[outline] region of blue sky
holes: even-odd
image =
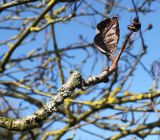
[[[160,21],[159,14],[160,12],[159,5],[155,4],[152,7],[153,10],[156,10],[156,12],[152,12],[149,14],[144,15],[140,14],[140,20],[142,24],[142,32],[150,23],[154,26],[152,30],[148,31],[144,34],[145,43],[147,46],[147,53],[142,59],[143,64],[149,69],[154,60],[160,60],[160,38],[159,40],[160,34]],[[79,35],[82,35],[87,41],[92,43],[95,35],[95,28],[88,28],[88,26],[84,26],[74,20],[69,22],[56,24],[56,31],[58,46],[60,48],[64,48],[69,45],[73,42],[79,42]],[[143,92],[147,91],[152,86],[153,82],[152,80],[139,64],[134,72],[134,76],[129,79],[125,87],[127,88],[130,85],[129,91],[136,92]],[[121,36],[118,46],[120,47],[124,39],[124,37],[128,31],[126,26],[131,23],[131,19],[135,17],[135,13],[129,13],[125,11],[118,11],[120,12],[115,11],[111,16],[115,16],[115,13],[119,13],[120,32]],[[43,42],[44,35],[40,33],[39,37],[36,42],[34,42],[30,45],[24,46],[17,49],[13,57],[19,56],[18,55],[25,51],[27,52],[39,46],[40,42],[39,41]],[[98,74],[105,66],[105,56],[102,56],[98,51],[98,57],[99,57],[97,66],[95,70],[93,71],[92,75]],[[76,57],[69,60],[73,63],[77,63],[84,59],[84,51],[75,51],[67,53]],[[90,71],[91,65],[96,60],[91,59],[86,61],[85,67],[82,71],[83,76],[86,78],[90,75]],[[76,140],[86,139],[99,140],[99,139],[85,133],[83,133],[79,129],[75,139]],[[7,32],[7,35],[4,30],[0,30],[0,33],[3,34],[0,38],[0,40],[7,38],[11,35],[16,34],[16,32]],[[140,38],[135,43],[134,48],[135,54],[140,50],[141,44]],[[109,134],[102,130],[96,130],[94,126],[89,125],[84,127],[85,128],[92,129],[100,132],[98,133],[107,136]],[[88,24],[94,19],[86,17],[81,17],[77,20],[84,22]],[[124,0],[121,3],[121,5],[133,8],[131,2],[132,1]],[[92,5],[98,10],[103,10],[104,6],[93,2]],[[65,68],[66,77],[67,79],[70,69],[67,65]],[[24,116],[28,115],[36,109],[29,108],[29,111],[24,113]],[[102,17],[96,16],[94,20],[98,23],[102,20]],[[158,137],[149,137],[145,140],[149,140],[153,138],[155,139]],[[70,135],[69,133],[62,139],[64,139]],[[6,47],[1,45],[1,49],[3,47],[6,51]],[[135,38],[140,34],[135,33]],[[32,63],[27,63],[29,68]],[[104,86],[104,84],[100,84],[100,86]],[[87,97],[88,100],[91,97]],[[52,46],[49,47],[52,49]],[[20,77],[23,75],[19,75]],[[73,131],[70,133],[74,133]],[[90,0],[87,1],[91,2]],[[155,117],[156,120],[156,116]]]
[[[144,31],[148,25],[148,24],[152,24],[153,25],[153,29],[149,31],[147,31],[144,35],[145,43],[148,48],[147,49],[147,53],[142,59],[143,64],[149,69],[154,60],[160,60],[160,52],[159,47],[160,39],[159,41],[160,32],[159,28],[160,22],[158,13],[160,12],[158,5],[154,4],[153,3],[152,9],[157,11],[156,12],[152,12],[148,14],[142,15],[144,14],[140,14],[140,20],[142,24],[142,31]],[[67,24],[60,24],[56,26],[58,43],[60,47],[65,47],[65,46],[70,44],[70,40],[74,41],[78,41],[78,36],[79,34],[84,35],[84,36],[88,41],[93,42],[93,39],[95,35],[95,29],[92,29],[81,25],[73,20]],[[134,73],[134,77],[130,78],[129,84],[130,82],[132,85],[130,89],[132,92],[144,91],[148,90],[152,85],[152,80],[139,64]],[[120,32],[121,35],[120,40],[118,46],[120,47],[123,41],[124,41],[124,37],[128,31],[127,26],[135,16],[135,14],[133,13],[129,13],[126,11],[122,11],[119,16]],[[139,38],[135,43],[134,47],[135,47],[134,51],[136,51],[132,53],[136,54],[141,48],[141,41]],[[70,61],[77,61],[75,62],[82,60],[82,54],[78,52],[74,52],[76,55],[77,59],[73,59]],[[121,5],[126,6],[133,8],[131,2],[125,0],[121,2]],[[86,23],[92,20],[87,17],[83,17],[79,20]],[[94,7],[97,9],[103,9],[103,5],[95,5]],[[94,19],[98,22],[97,23],[103,20],[99,17],[98,17]],[[99,69],[101,69],[102,65],[103,64],[99,64],[100,66],[96,69],[99,73]],[[138,34],[140,33],[136,33],[135,32],[134,37],[135,38],[140,35]],[[99,57],[104,57],[100,54],[99,52]],[[87,69],[84,73],[85,74],[87,73]]]
[[[153,25],[153,29],[149,31],[147,31],[144,35],[145,43],[147,46],[147,53],[142,59],[143,64],[150,70],[150,67],[154,60],[160,60],[160,51],[159,47],[160,41],[159,37],[160,35],[160,25],[159,14],[157,13],[160,13],[159,5],[155,4],[152,7],[153,10],[156,10],[156,12],[152,12],[149,14],[140,14],[140,20],[142,24],[142,31],[143,31],[147,28],[148,24],[152,24]],[[81,34],[91,42],[92,42],[95,35],[95,29],[87,28],[89,27],[82,26],[78,23],[73,21],[66,24],[58,25],[56,26],[57,34],[58,35],[59,33],[59,37],[57,37],[59,44],[59,46],[64,46],[70,44],[70,40],[74,40],[77,41],[78,39],[78,35]],[[139,64],[135,69],[134,76],[130,77],[125,87],[127,88],[130,87],[128,91],[137,92],[145,92],[149,90],[153,83],[153,81],[151,78],[144,70]],[[119,16],[120,30],[121,35],[120,40],[118,46],[122,46],[121,45],[124,39],[124,37],[128,31],[127,26],[135,16],[135,14],[133,13],[129,13],[125,11],[122,11]],[[83,131],[77,130],[78,134],[76,135],[75,140],[86,139],[98,140],[98,138],[88,134],[84,133],[81,132]],[[135,43],[134,47],[135,47],[133,54],[134,53],[135,54],[139,52],[141,48],[141,41],[139,38]],[[96,130],[94,126],[90,125],[85,127],[86,129],[99,131],[99,134],[103,134],[103,135],[107,136],[111,133],[108,133],[102,130]],[[104,63],[100,62],[93,74],[95,74],[99,73],[104,65]],[[132,1],[123,0],[125,1],[122,1],[121,5],[126,6],[133,8],[131,3],[130,2]],[[70,61],[77,62],[79,58],[79,62],[82,58],[82,54],[78,52],[75,52],[77,58],[78,59],[76,59]],[[82,17],[80,21],[85,21],[86,24],[90,19],[86,17]],[[147,140],[156,139],[157,139],[157,136],[150,136],[145,139]],[[88,69],[86,68],[83,72],[86,77],[88,76]],[[99,5],[94,6],[98,9],[103,9],[103,6]],[[157,119],[157,118],[154,113],[150,118],[151,120],[154,119],[152,118]],[[97,23],[102,20],[100,17],[96,18]],[[135,32],[134,37],[136,38],[140,34]],[[103,56],[99,53],[99,57],[103,57]],[[89,68],[89,63],[93,63],[91,62],[87,62]],[[130,137],[126,137],[131,139],[132,136],[128,136]],[[70,135],[70,133],[67,135],[66,136]],[[125,140],[126,138],[122,139]]]

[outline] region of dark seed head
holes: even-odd
[[[128,25],[128,30],[132,31],[133,32],[137,32],[141,27],[141,23],[140,23],[138,18],[134,18],[131,25]]]
[[[153,27],[152,23],[151,25],[150,23],[147,28],[149,30],[151,30]]]

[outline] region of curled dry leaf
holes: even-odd
[[[114,18],[108,18],[101,22],[97,25],[97,34],[94,39],[94,44],[97,49],[99,49],[99,50],[101,53],[106,55],[108,59],[113,61],[114,57],[114,53],[117,47],[117,46],[119,39],[119,27],[118,18],[116,17],[112,17]]]

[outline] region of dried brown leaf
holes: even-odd
[[[99,50],[101,53],[106,55],[109,60],[113,60],[114,58],[114,53],[117,47],[117,46],[119,39],[119,27],[118,18],[116,17],[112,17],[114,18],[108,18],[101,22],[97,25],[97,34],[94,39],[94,44],[97,49],[99,49]]]

